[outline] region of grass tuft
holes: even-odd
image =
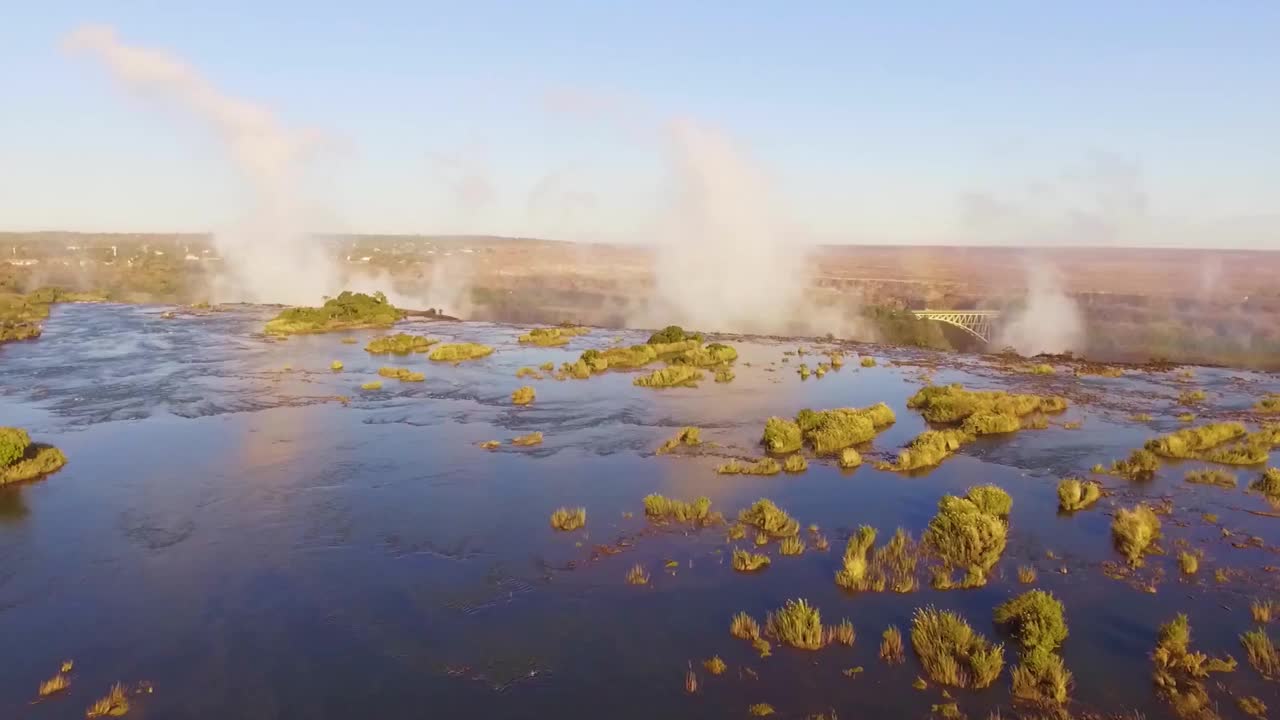
[[[791,473],[797,473],[804,472],[808,468],[807,460],[801,455],[797,453],[786,457],[783,464],[784,471]]]
[[[643,501],[646,517],[657,522],[672,522],[708,524],[712,518],[710,511],[711,503],[710,499],[704,496],[696,499],[692,503],[665,497],[659,494],[652,494],[645,497]]]
[[[522,386],[514,391],[511,396],[511,400],[514,405],[527,405],[533,402],[536,394],[534,388],[530,386]]]
[[[1120,508],[1113,520],[1112,532],[1116,547],[1128,558],[1131,565],[1141,566],[1143,555],[1154,550],[1153,545],[1161,537],[1161,521],[1149,507],[1140,504],[1131,509]]]
[[[1262,624],[1270,623],[1273,618],[1280,618],[1280,603],[1273,600],[1254,600],[1250,607],[1252,616],[1255,622]]]
[[[703,668],[713,675],[717,676],[723,674],[727,668],[726,664],[718,655],[702,662]]]
[[[457,362],[482,358],[493,353],[493,348],[486,345],[474,343],[454,343],[450,344],[440,344],[431,349],[428,355],[429,360],[442,362]]]
[[[581,507],[572,509],[564,507],[560,507],[552,513],[550,518],[551,526],[556,529],[562,531],[572,531],[585,526],[586,520],[586,509]]]
[[[626,580],[628,584],[637,585],[648,585],[650,578],[648,573],[645,569],[642,564],[637,563],[630,568],[626,575]]]
[[[1172,704],[1177,714],[1186,717],[1210,717],[1201,715],[1211,707],[1207,691],[1201,681],[1211,673],[1234,671],[1237,662],[1229,656],[1225,659],[1211,658],[1207,654],[1190,651],[1191,631],[1186,614],[1178,614],[1175,619],[1161,626],[1158,634],[1156,647],[1152,654],[1153,668],[1153,678],[1158,692],[1164,699]]]
[[[699,428],[687,426],[683,428],[674,436],[663,443],[656,452],[660,455],[669,453],[679,447],[684,446],[693,447],[701,444]]]
[[[900,664],[905,662],[904,646],[901,631],[895,626],[890,626],[883,632],[879,652],[880,659],[889,664]]]
[[[543,441],[544,437],[542,431],[536,431],[526,435],[514,437],[511,441],[512,444],[518,446],[531,446],[540,445]]]
[[[38,693],[39,697],[47,697],[62,691],[69,687],[70,682],[66,675],[60,672],[47,681],[41,683],[38,689]]]
[[[766,457],[749,463],[745,463],[735,460],[717,466],[716,473],[723,474],[764,475],[774,475],[782,472],[782,465],[772,458]]]
[[[86,710],[86,718],[109,717],[117,717],[126,715],[131,707],[123,686],[118,683],[112,686],[108,694],[104,697],[99,699]]]
[[[633,381],[633,385],[640,387],[659,388],[684,387],[696,387],[697,382],[704,378],[704,374],[693,366],[687,365],[671,365],[666,368],[653,371],[647,375],[638,376]]]
[[[799,534],[800,524],[768,499],[760,499],[749,508],[742,510],[739,515],[739,520],[743,523],[754,527],[771,537],[776,538],[792,537]]]
[[[863,460],[861,454],[856,450],[852,448],[845,448],[839,453],[838,462],[840,467],[846,469],[850,469],[858,467],[862,464]]]
[[[825,645],[825,635],[821,622],[820,611],[809,605],[805,599],[787,601],[783,607],[766,616],[766,633],[780,642],[799,649],[818,650]]]
[[[826,644],[837,643],[847,646],[853,646],[856,636],[855,630],[851,622],[847,619],[842,619],[842,621],[836,625],[826,628],[826,633],[825,640]]]
[[[1037,572],[1034,567],[1025,565],[1018,567],[1017,574],[1019,581],[1023,584],[1031,584],[1035,582],[1037,578]]]
[[[1004,665],[1004,645],[992,645],[985,637],[973,630],[963,618],[952,612],[927,608],[917,610],[913,620],[911,636],[912,644],[926,672],[935,682],[956,687],[981,689],[991,685],[998,677]]]
[[[1024,651],[1041,650],[1052,652],[1058,648],[1068,635],[1063,604],[1051,594],[1041,590],[1030,590],[998,606],[993,613],[996,624],[1009,625]]]
[[[439,341],[423,336],[419,336],[403,333],[377,337],[371,340],[365,347],[366,352],[373,354],[396,354],[403,355],[413,353],[423,353],[428,351],[429,347]]]
[[[804,541],[797,536],[783,538],[780,543],[779,548],[780,555],[791,556],[801,555],[806,549],[806,545]]]
[[[1199,568],[1199,557],[1195,554],[1188,552],[1181,552],[1179,555],[1179,564],[1182,573],[1186,575],[1193,575],[1197,573]]]
[[[1057,490],[1059,501],[1059,508],[1065,512],[1072,512],[1085,509],[1099,500],[1102,493],[1102,487],[1100,483],[1076,478],[1067,478],[1060,481]]]
[[[985,584],[986,574],[1000,558],[1007,542],[1007,524],[1003,518],[984,509],[1004,509],[1003,502],[994,504],[985,488],[981,486],[970,489],[968,497],[963,498],[947,495],[940,500],[938,512],[930,522],[924,537],[925,544],[942,560],[946,569],[965,568],[968,572],[963,586],[973,587]]]
[[[751,616],[744,612],[741,612],[732,617],[730,631],[733,636],[741,639],[754,640],[761,637],[760,626]]]
[[[735,548],[732,554],[732,565],[734,569],[740,572],[755,572],[769,566],[771,561],[767,555],[753,553]]]
[[[1280,653],[1262,628],[1257,628],[1241,635],[1240,639],[1250,663],[1265,679],[1280,679]]]

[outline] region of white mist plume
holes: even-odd
[[[673,153],[673,181],[675,192],[669,228],[663,232],[655,261],[657,309],[670,321],[706,330],[759,333],[783,333],[790,326],[807,285],[805,253],[799,247],[785,243],[772,207],[765,179],[743,159],[725,135],[689,121],[676,121],[668,126]]]
[[[301,160],[318,143],[316,133],[285,128],[271,111],[250,102],[224,94],[192,67],[166,52],[123,44],[110,26],[83,26],[68,35],[64,44],[73,51],[89,53],[103,62],[115,77],[136,91],[151,94],[175,105],[210,126],[221,139],[253,191],[257,207],[235,230],[215,234],[215,244],[227,268],[215,286],[215,300],[311,304],[340,288],[337,266],[323,245],[303,232],[299,200],[296,196],[297,174]]]
[[[1027,293],[1024,306],[1005,320],[996,340],[997,347],[1012,347],[1023,356],[1041,353],[1062,353],[1084,349],[1085,334],[1083,317],[1076,302],[1064,292],[1056,272],[1052,267],[1035,261],[1027,267]]]

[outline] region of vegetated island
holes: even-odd
[[[409,315],[452,320],[433,309],[425,311],[413,311],[397,308],[389,302],[382,292],[371,294],[344,291],[337,296],[326,300],[321,307],[297,307],[287,308],[265,325],[264,332],[270,335],[286,336],[290,335],[320,333],[342,330],[389,327]]]
[[[28,433],[23,429],[11,427],[0,427],[0,486],[36,479],[55,472],[65,465],[66,457],[61,451],[50,445],[32,443]]]
[[[84,292],[71,292],[55,287],[37,289],[27,294],[7,293],[0,293],[0,344],[13,341],[32,339],[39,337],[42,331],[42,321],[48,318],[51,305],[58,303],[75,302],[100,302],[105,300],[104,296],[98,293]]]

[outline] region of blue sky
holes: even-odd
[[[635,242],[658,224],[673,190],[670,123],[690,121],[731,139],[743,166],[759,171],[787,234],[823,242],[1189,245],[1280,248],[1280,43],[1280,4],[1259,2],[941,2],[919,3],[780,2],[304,3],[291,0],[269,3],[92,2],[20,4],[8,10],[0,32],[0,221],[2,229],[207,230],[238,222],[255,200],[225,144],[199,117],[158,95],[132,91],[92,55],[68,53],[63,38],[86,23],[110,26],[122,44],[167,52],[187,64],[222,94],[269,108],[286,127],[317,132],[325,139],[303,166],[297,186],[307,226],[319,230],[416,233],[467,232]]]

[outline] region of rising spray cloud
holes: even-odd
[[[786,242],[779,226],[764,177],[744,159],[727,137],[715,130],[684,120],[668,124],[672,155],[671,208],[655,257],[657,311],[671,321],[705,330],[758,333],[786,333],[801,301],[807,284],[806,255],[800,247]]]
[[[997,347],[1011,347],[1024,356],[1041,353],[1060,353],[1083,350],[1086,337],[1083,316],[1076,302],[1063,289],[1056,271],[1048,264],[1033,261],[1027,268],[1027,294],[1023,306],[1007,318],[996,340]]]
[[[168,52],[121,43],[112,27],[84,26],[67,35],[66,48],[95,57],[127,88],[175,106],[212,128],[252,190],[256,207],[233,229],[215,234],[215,245],[226,267],[214,285],[215,300],[311,304],[339,288],[341,279],[335,262],[320,243],[303,231],[297,187],[301,161],[318,145],[317,133],[286,128],[271,111],[253,103],[221,92],[196,70]]]

